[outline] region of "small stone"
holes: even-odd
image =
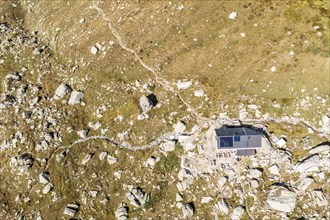
[[[275,66],[272,66],[271,68],[271,72],[275,72],[277,70]]]
[[[179,81],[177,84],[177,86],[179,90],[183,90],[187,89],[192,85],[192,81],[187,81],[183,82]]]
[[[92,49],[90,50],[93,55],[96,55],[98,53],[99,49],[95,46],[94,45],[90,48]]]
[[[230,13],[228,18],[231,20],[237,19],[236,18],[238,14],[237,12],[232,12]]]
[[[116,162],[117,164],[117,158],[114,157],[110,155],[108,155],[107,158],[108,163],[111,165],[115,164]]]
[[[85,22],[85,18],[81,18],[79,21],[80,25],[81,24]]]
[[[204,91],[202,90],[195,90],[194,92],[194,96],[199,97],[203,97],[204,95]]]
[[[280,138],[276,143],[276,144],[279,148],[283,148],[286,144],[286,140],[284,138]]]
[[[211,202],[213,199],[212,197],[203,197],[201,201],[201,204],[203,204]]]
[[[97,196],[98,192],[97,190],[92,190],[88,193],[94,198]]]
[[[250,183],[251,188],[255,189],[259,187],[259,181],[256,179],[252,179]]]
[[[178,193],[176,195],[176,201],[178,202],[183,201],[183,197]]]

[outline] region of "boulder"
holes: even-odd
[[[330,153],[330,145],[326,144],[323,144],[311,149],[309,152],[311,154],[325,154]]]
[[[139,103],[141,110],[142,108],[143,113],[145,113],[149,111],[156,106],[157,102],[158,102],[156,96],[152,94],[151,95],[145,96],[140,97]]]
[[[235,207],[231,216],[231,220],[240,220],[244,214],[245,210],[242,206],[237,206],[236,209]]]
[[[276,175],[280,175],[279,170],[279,168],[277,164],[274,164],[268,168],[268,171],[271,173],[269,174]]]
[[[224,199],[220,199],[215,205],[215,209],[219,212],[223,214],[228,215],[229,211],[229,206],[226,200]]]
[[[256,179],[252,179],[250,183],[251,188],[253,188],[254,189],[259,187],[259,181]]]
[[[47,194],[53,189],[53,185],[50,183],[49,183],[43,188],[42,192],[43,194]]]
[[[300,182],[300,183],[297,187],[297,189],[301,192],[302,192],[306,191],[309,186],[314,182],[314,179],[311,177],[305,177],[307,178],[303,178]]]
[[[296,202],[296,197],[297,197],[296,193],[292,192],[287,189],[283,187],[276,187],[269,192],[266,202],[269,204],[272,209],[283,212],[291,212],[294,210]]]
[[[261,177],[263,172],[262,173],[261,169],[255,168],[253,170],[252,168],[249,172],[249,176],[252,178],[256,178],[257,179]]]
[[[56,90],[53,98],[55,99],[53,100],[58,100],[62,98],[70,92],[72,91],[71,87],[69,85],[65,84],[61,84]]]
[[[320,164],[320,159],[319,155],[316,154],[303,159],[303,160],[299,162],[294,166],[294,170],[297,172],[304,173],[306,172],[317,171]]]
[[[328,201],[327,201],[326,197],[321,189],[316,189],[318,190],[313,190],[312,193],[311,193],[314,200],[317,205],[321,207],[326,206],[328,205]]]
[[[219,181],[218,179],[218,184],[220,187],[224,186],[227,181],[228,178],[224,176],[222,177],[220,177]]]
[[[184,204],[182,207],[183,218],[190,218],[192,217],[194,213],[194,209],[192,205],[188,203],[189,204]]]
[[[49,183],[50,177],[50,176],[49,172],[43,172],[39,174],[39,181],[40,183],[45,184]]]
[[[68,104],[71,105],[79,104],[83,98],[84,97],[84,93],[79,91],[73,91],[71,94],[70,98],[69,99]]]
[[[185,131],[186,127],[185,123],[183,121],[179,121],[174,125],[174,129],[176,133],[183,133]]]
[[[204,95],[204,91],[202,90],[195,90],[194,92],[194,96],[199,97],[203,97]]]

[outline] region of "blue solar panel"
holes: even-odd
[[[235,142],[239,142],[240,140],[240,136],[234,136],[234,140]]]
[[[233,147],[233,138],[231,137],[221,137],[220,140],[220,147]]]

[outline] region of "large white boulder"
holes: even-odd
[[[326,144],[322,145],[320,145],[314,148],[313,148],[308,152],[311,154],[326,154],[330,152],[330,145]]]
[[[294,210],[296,202],[296,197],[297,197],[296,193],[290,191],[283,187],[276,187],[270,191],[266,201],[270,206],[272,209],[283,212],[291,212]]]

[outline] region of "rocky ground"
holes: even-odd
[[[0,217],[4,219],[262,219],[329,219],[330,180],[329,35],[329,7],[326,1],[258,1],[211,2],[149,1],[21,1],[0,1]],[[224,124],[247,124],[263,128],[266,133],[263,147],[257,155],[225,162],[217,169],[208,169],[207,152],[202,152],[201,147],[212,145],[213,130]]]

